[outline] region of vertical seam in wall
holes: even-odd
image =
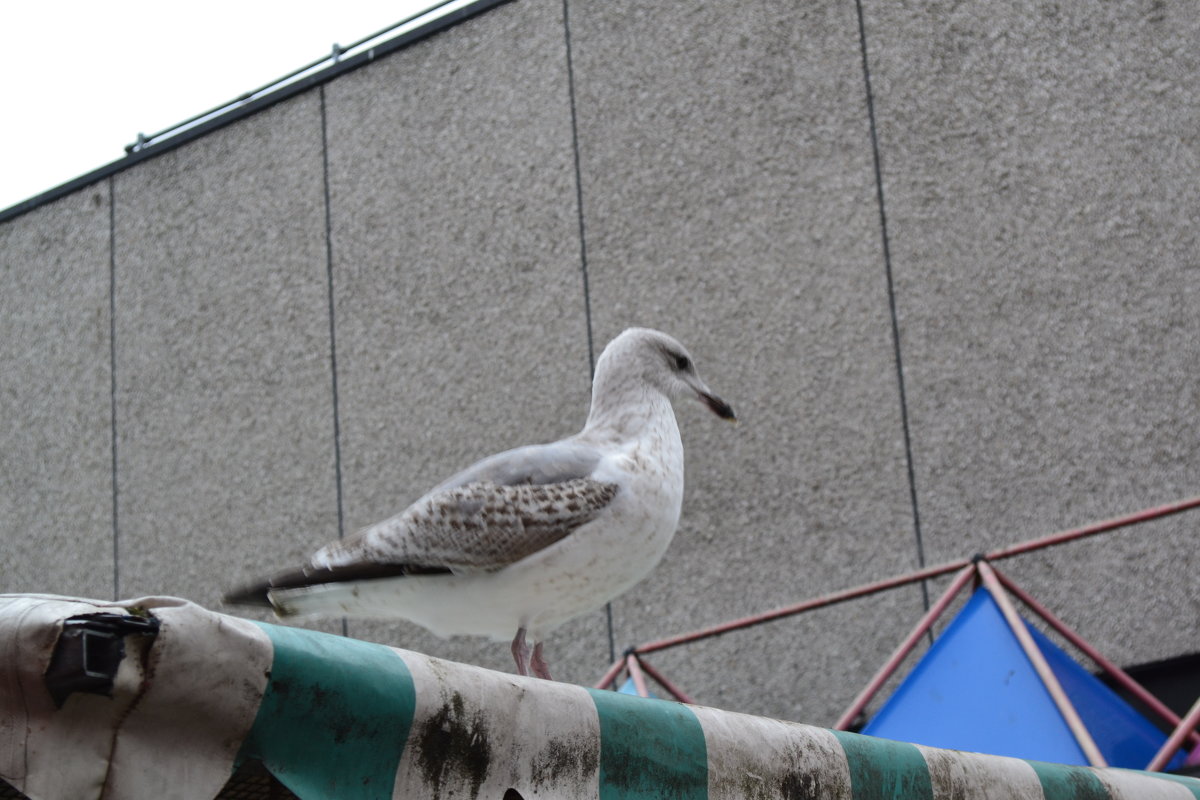
[[[589,386],[595,370],[594,344],[586,240],[585,216],[584,212],[580,154],[573,58],[570,30],[568,0],[562,1],[566,66],[570,114],[578,232],[580,247],[580,258],[589,369]],[[611,602],[605,604],[607,633],[610,662],[615,660],[615,642]]]
[[[340,421],[335,326],[335,301],[333,277],[333,257],[327,126],[325,87],[321,84],[319,92],[324,213],[325,219],[325,247],[329,334],[335,473],[335,487],[338,539],[344,538],[344,514],[342,469],[340,447]],[[343,616],[341,623],[343,636],[348,636],[348,620]]]
[[[895,295],[879,144],[870,75],[862,0],[855,0],[859,33],[861,56],[873,160],[890,318],[891,323],[899,400],[910,500],[916,544],[916,549],[919,567],[924,567],[926,562],[924,552],[917,493],[901,349],[900,333]],[[930,605],[927,582],[922,580],[921,588],[924,607],[927,611]]]
[[[110,406],[110,437],[112,505],[111,515],[112,523],[113,590],[113,600],[120,600],[119,550],[118,485],[116,344],[115,299],[115,176],[108,177],[109,222],[109,306]]]
[[[589,381],[594,373],[595,366],[593,330],[592,323],[585,226],[577,117],[576,96],[569,19],[568,0],[563,0],[563,15],[566,64],[571,125],[578,233],[580,244],[580,257],[589,364]]]

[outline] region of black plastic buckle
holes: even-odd
[[[63,627],[44,677],[45,684],[57,708],[61,708],[70,694],[80,692],[112,697],[114,680],[120,664],[125,655],[124,637],[131,635],[157,636],[160,624],[154,617],[106,613],[77,615],[64,621]]]

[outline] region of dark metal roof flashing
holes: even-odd
[[[437,13],[457,0],[448,0],[345,47],[334,44],[331,53],[253,91],[149,136],[139,132],[136,142],[125,147],[126,156],[0,211],[0,222],[8,221],[127,169],[142,161],[157,156],[368,64],[377,59],[455,26],[459,23],[511,0],[479,0],[440,14],[428,22],[347,57],[346,54],[416,20]]]

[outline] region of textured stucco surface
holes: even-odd
[[[582,427],[589,398],[589,368],[571,144],[570,109],[560,2],[542,0],[507,4],[441,38],[424,42],[327,88],[340,411],[347,533],[398,512],[441,480],[486,455],[520,445],[560,438]],[[411,624],[352,623],[353,634],[441,656],[507,669],[512,665],[508,647],[475,640],[442,641]],[[552,641],[548,655],[563,678],[593,681],[608,655],[603,616],[598,614],[575,623]]]
[[[606,339],[631,323],[664,327],[689,345],[710,385],[740,412],[739,426],[725,426],[698,406],[679,409],[688,457],[688,489],[680,532],[652,580],[616,604],[618,644],[631,644],[762,610],[917,566],[903,445],[859,45],[853,6],[833,4],[801,14],[771,3],[694,7],[606,3],[571,7],[589,265],[597,338]],[[671,675],[699,697],[723,696],[751,712],[777,711],[781,702],[822,719],[835,715],[844,672],[815,668],[808,658],[752,659],[731,671],[727,641],[699,647]],[[811,630],[786,651],[839,653],[847,629],[840,625]],[[870,623],[870,615],[852,625],[856,649],[884,656],[894,634]],[[919,594],[909,589],[896,609],[918,614]],[[778,629],[744,636],[787,637]]]
[[[0,591],[70,593],[108,598],[113,590],[113,564],[109,260],[109,192],[105,182],[33,211],[16,224],[0,226],[0,521]]]
[[[868,3],[867,30],[872,64],[924,537],[930,560],[943,560],[1196,494],[1200,463],[1200,262],[1195,225],[1200,205],[1200,111],[1194,94],[1200,21],[1176,3],[1092,5],[1014,3],[1001,14],[979,7],[934,4],[918,9]],[[1200,636],[1193,551],[1196,518],[1184,517],[1020,559],[1005,568],[1119,662],[1144,661],[1194,649]],[[1169,625],[1145,625],[1145,618],[1173,619]]]
[[[250,576],[245,565],[261,562],[265,552],[286,562],[304,554],[303,537],[312,529],[336,533],[336,491],[323,200],[319,96],[311,93],[117,176],[116,297],[118,473],[122,595],[175,594],[216,607],[223,589]]]
[[[1200,21],[1178,4],[898,4],[862,3],[887,228],[886,255],[856,3],[634,4],[517,0],[115,175],[112,230],[105,182],[2,224],[0,557],[5,589],[97,595],[171,593],[214,606],[223,587],[292,563],[340,532],[347,534],[396,512],[447,475],[494,451],[574,433],[585,419],[591,358],[626,325],[660,326],[688,344],[710,386],[737,409],[742,422],[732,427],[692,403],[678,409],[689,465],[681,531],[651,579],[613,605],[617,649],[911,570],[919,564],[917,527],[930,564],[1195,494],[1200,467],[1200,267],[1196,237],[1200,156]],[[654,664],[703,704],[830,725],[921,611],[921,591],[911,587],[651,656]],[[1001,563],[1001,567],[1118,662],[1134,664],[1195,651],[1200,641],[1192,514]],[[607,630],[602,610],[564,626],[548,645],[559,678],[590,684],[607,666]],[[511,668],[506,645],[440,640],[407,623],[349,623],[349,634],[499,669]],[[114,554],[110,376],[115,376],[117,539]],[[109,290],[115,291],[115,362],[109,358]]]

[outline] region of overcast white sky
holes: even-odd
[[[330,52],[334,42],[346,46],[431,6],[440,5],[439,0],[340,0],[322,3],[269,0],[208,0],[204,3],[144,3],[101,0],[12,1],[0,4],[0,109],[0,209],[4,209],[120,158],[139,132],[151,134],[242,95]]]

